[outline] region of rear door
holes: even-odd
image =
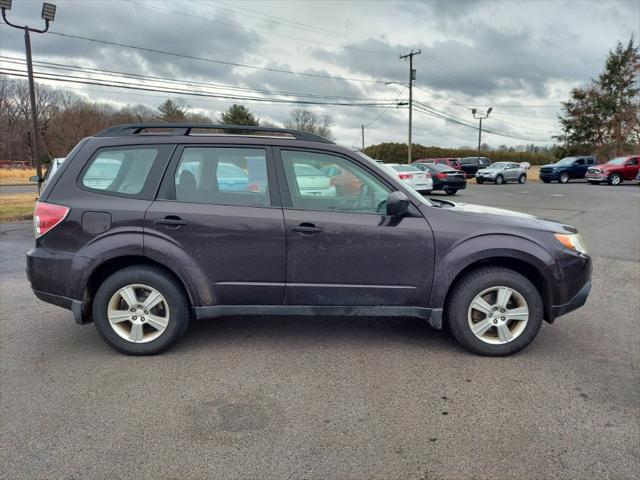
[[[432,280],[434,254],[433,235],[428,223],[415,208],[415,216],[399,218],[386,216],[385,201],[392,188],[370,167],[349,157],[320,151],[284,148],[279,151],[278,172],[281,188],[287,240],[287,281],[285,305],[345,306],[398,305],[425,306]],[[309,165],[321,170],[326,166],[335,165],[357,179],[358,191],[339,192],[329,196],[306,195],[294,165]]]
[[[205,282],[212,297],[203,301],[208,304],[265,305],[281,304],[284,296],[285,268],[285,238],[283,216],[273,170],[272,153],[270,147],[225,146],[217,145],[186,145],[177,147],[163,180],[158,197],[147,211],[145,221],[145,252],[153,258],[160,258],[173,263],[182,255],[179,267],[191,276],[205,275],[198,281]]]
[[[586,158],[578,158],[574,163],[570,171],[571,177],[576,178],[584,178],[588,167]]]

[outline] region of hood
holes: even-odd
[[[488,222],[494,223],[497,227],[499,225],[510,226],[520,226],[526,228],[556,232],[578,233],[576,228],[554,220],[547,219],[533,215],[510,210],[479,205],[462,203],[447,202],[450,206],[447,208],[451,211],[458,212],[465,215],[481,216]],[[444,209],[447,206],[443,205]]]
[[[476,170],[479,173],[495,173],[499,171],[495,169],[484,168]]]
[[[558,163],[550,163],[552,164],[548,164],[541,166],[541,170],[546,169],[558,168],[559,167]]]

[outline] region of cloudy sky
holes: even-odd
[[[633,36],[640,39],[640,0],[547,1],[502,0],[498,1],[447,0],[417,1],[344,1],[57,0],[57,16],[49,34],[32,36],[34,61],[56,63],[57,69],[36,65],[36,71],[75,76],[108,86],[47,82],[95,100],[117,104],[142,103],[154,108],[166,98],[184,98],[193,110],[216,116],[234,102],[246,104],[259,118],[282,124],[295,106],[284,102],[299,101],[361,105],[311,105],[304,107],[332,116],[337,142],[360,145],[360,127],[364,123],[366,144],[388,141],[406,142],[408,109],[389,105],[407,100],[408,62],[397,58],[413,49],[423,51],[413,59],[417,74],[413,98],[422,104],[414,114],[414,141],[427,145],[450,146],[475,145],[478,137],[474,129],[440,118],[444,116],[475,125],[470,109],[495,108],[484,126],[493,133],[482,138],[491,145],[545,144],[558,131],[557,114],[572,87],[586,83],[600,72],[609,49]],[[24,48],[22,32],[3,26],[0,30],[0,67],[23,70]],[[40,26],[41,1],[15,0],[9,17],[13,22]],[[60,70],[62,65],[165,78],[173,81],[74,70]],[[115,87],[118,81],[148,89],[142,92]],[[250,100],[233,100],[211,96],[247,96]],[[149,90],[179,90],[177,94]]]

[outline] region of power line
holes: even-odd
[[[154,87],[115,81],[110,82],[89,80],[67,75],[35,72],[35,78],[51,81],[59,82],[112,87],[140,91],[158,92],[171,94],[232,100],[238,100],[256,103],[286,104],[293,105],[319,105],[334,106],[365,107],[386,107],[390,104],[387,102],[323,102],[307,100],[293,100],[259,97],[249,97],[234,95],[215,94],[203,92],[196,92],[192,90],[183,90]],[[15,77],[25,77],[27,74],[20,70],[0,67],[0,74]]]
[[[379,55],[392,56],[389,52],[384,52],[360,48],[347,45],[340,45],[332,43],[279,34],[254,27],[250,27],[253,29],[265,35],[266,35],[317,45],[323,45],[341,48]],[[197,19],[203,21],[213,22],[219,24],[232,27],[236,27],[239,25],[204,16],[197,15],[147,4],[137,0],[129,0],[129,2],[149,9]],[[316,33],[324,33],[322,32],[313,32]]]
[[[59,36],[87,41],[137,50],[158,54],[171,56],[193,60],[244,68],[271,72],[316,78],[323,78],[344,81],[370,83],[385,83],[385,80],[380,80],[353,78],[304,72],[300,72],[269,67],[261,66],[257,66],[239,63],[201,57],[179,53],[133,45],[81,36],[52,31],[50,34]]]
[[[174,83],[181,86],[186,85],[199,86],[210,88],[216,88],[266,94],[327,99],[354,100],[369,100],[362,97],[349,97],[334,95],[326,95],[301,92],[292,92],[257,89],[204,82],[138,74],[127,72],[108,70],[42,61],[34,61],[34,64],[40,67],[56,70],[69,71],[77,73],[84,73],[114,77],[122,77],[130,79],[139,79],[169,83]],[[24,60],[17,58],[0,55],[0,62],[4,62],[21,65],[24,65]]]
[[[437,111],[433,111],[428,107],[419,104],[415,107],[418,112],[438,118],[445,120],[445,121],[476,130],[477,130],[477,126],[462,121]],[[490,130],[484,129],[484,132],[503,137],[527,141],[538,142],[553,143],[553,140],[545,139],[537,139],[521,136],[514,135],[509,133],[495,130]]]

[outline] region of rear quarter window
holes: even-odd
[[[139,146],[105,147],[96,151],[83,170],[78,181],[80,188],[98,193],[109,195],[136,198],[153,199],[169,155],[173,148],[173,145],[146,145]]]

